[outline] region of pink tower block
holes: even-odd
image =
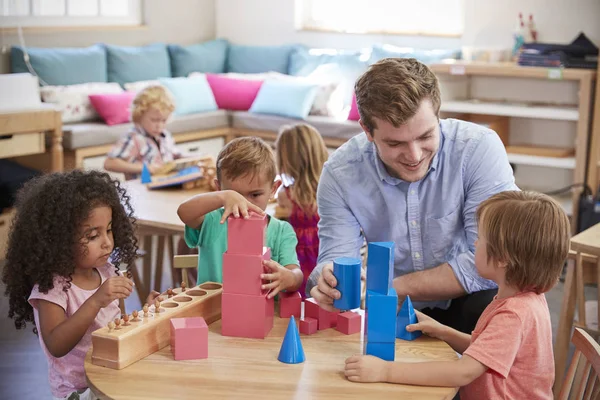
[[[299,292],[279,292],[279,310],[280,318],[291,318],[292,315],[299,319],[301,315],[301,306],[302,300],[301,296]]]
[[[251,212],[248,219],[231,217],[228,218],[228,238],[227,253],[232,254],[258,255],[262,255],[266,240],[267,217],[266,214],[261,216]]]
[[[271,253],[270,249],[265,247],[261,255],[229,254],[227,251],[223,255],[223,287],[225,292],[236,294],[259,295],[266,295],[268,290],[261,290],[262,281],[260,277],[265,270],[262,261],[271,259]]]
[[[274,313],[274,298],[268,299],[264,296],[260,296],[237,294],[223,292],[222,297],[221,311],[222,313],[222,335],[227,336],[251,338],[265,338],[273,327]]]
[[[299,328],[300,332],[304,334],[309,335],[316,333],[318,329],[318,322],[316,319],[308,317],[303,318],[305,319],[299,321]]]
[[[190,317],[186,318],[171,318],[170,325],[171,336],[170,340],[172,353],[175,360],[183,360],[204,359],[208,357],[208,327],[203,317]]]
[[[314,318],[318,320],[318,330],[321,330],[331,328],[335,328],[337,323],[337,315],[340,312],[333,312],[327,311],[320,307],[313,298],[309,298],[305,300],[305,317]]]
[[[337,315],[337,325],[336,329],[340,332],[349,335],[360,332],[362,319],[361,315],[357,313],[349,311]]]

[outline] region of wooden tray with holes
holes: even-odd
[[[203,317],[208,325],[221,318],[221,303],[222,285],[214,282],[206,282],[188,289],[182,293],[180,288],[173,289],[174,294],[172,298],[167,298],[162,302],[158,314],[152,304],[148,309],[148,315],[144,316],[144,311],[138,311],[137,319],[130,318],[127,325],[122,324],[116,328],[105,327],[92,332],[92,363],[98,365],[114,369],[122,369],[157,351],[170,344],[170,318]]]

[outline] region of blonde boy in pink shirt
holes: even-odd
[[[484,311],[471,335],[464,334],[439,323],[417,311],[419,323],[406,327],[407,331],[419,331],[445,341],[462,356],[458,361],[414,363],[387,362],[373,356],[352,356],[346,360],[345,374],[349,380],[359,382],[386,382],[430,386],[461,387],[460,400],[481,399],[553,399],[552,388],[555,376],[550,315],[544,294],[556,284],[569,251],[570,224],[561,206],[548,196],[533,192],[507,191],[495,195],[481,203],[477,211],[478,231],[475,254],[475,264],[480,275],[498,284],[498,294]]]

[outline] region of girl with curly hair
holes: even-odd
[[[28,182],[19,193],[17,199],[17,211],[9,237],[9,244],[2,279],[6,286],[6,294],[9,298],[9,317],[13,319],[17,329],[25,328],[27,322],[35,323],[34,332],[39,335],[40,344],[48,359],[49,380],[53,396],[58,399],[73,398],[87,399],[94,398],[86,383],[84,369],[84,358],[91,345],[91,333],[106,325],[120,315],[119,300],[129,296],[134,288],[131,280],[119,273],[118,265],[125,264],[128,276],[136,257],[137,243],[134,234],[134,219],[129,197],[118,181],[112,180],[108,174],[95,171],[72,171],[67,173],[45,175]],[[160,294],[152,292],[146,302],[152,303]]]

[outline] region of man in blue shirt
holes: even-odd
[[[369,242],[390,241],[395,243],[395,277],[393,285],[402,301],[409,294],[414,305],[440,322],[470,334],[480,315],[496,293],[496,284],[479,276],[474,264],[474,243],[477,238],[475,212],[481,202],[496,193],[507,190],[518,190],[503,144],[495,132],[479,125],[453,119],[439,120],[441,98],[437,78],[427,66],[413,59],[389,58],[374,64],[358,80],[355,87],[361,126],[365,133],[355,136],[336,151],[325,164],[318,188],[319,231],[320,247],[318,262],[307,283],[307,292],[325,308],[332,308],[333,299],[339,296],[332,270],[332,260],[341,256],[358,257],[364,238]]]

